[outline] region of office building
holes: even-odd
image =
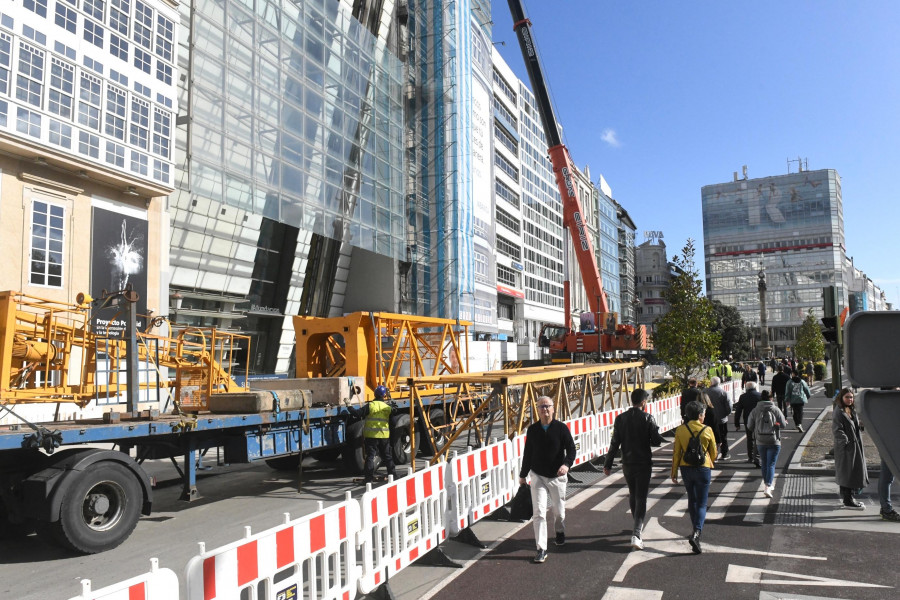
[[[178,112],[177,73],[178,13],[176,3],[168,0],[85,0],[78,2],[35,0],[8,0],[0,4],[0,240],[0,288],[70,304],[81,291],[99,298],[104,290],[119,291],[129,286],[139,295],[138,312],[167,311],[168,220],[165,198],[174,188],[173,130]]]
[[[841,180],[836,170],[826,169],[810,171],[802,169],[798,172],[755,179],[739,179],[736,172],[732,182],[704,186],[701,191],[702,199],[707,296],[737,309],[746,323],[758,333],[761,324],[759,278],[765,276],[766,318],[769,344],[775,355],[789,354],[796,340],[798,328],[810,312],[818,319],[823,315],[822,288],[831,285],[838,287],[840,307],[849,306],[851,294],[865,293],[868,286],[865,275],[855,270],[847,256],[842,207]],[[870,296],[881,298],[882,294],[873,289]]]
[[[670,306],[664,296],[664,292],[668,289],[674,275],[674,266],[668,261],[666,246],[659,232],[652,232],[656,234],[635,247],[635,294],[636,302],[635,307],[637,324],[646,326],[648,332],[654,332],[656,328],[656,321],[670,310]]]

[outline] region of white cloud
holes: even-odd
[[[621,144],[618,139],[615,130],[611,129],[606,129],[602,132],[601,139],[608,144],[613,147],[619,147]]]

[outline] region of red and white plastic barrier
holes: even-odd
[[[439,463],[431,467],[375,489],[367,488],[360,501],[363,522],[357,534],[357,545],[362,561],[358,585],[360,593],[368,594],[404,568],[441,543],[447,536],[446,518],[447,508],[447,493],[445,487],[445,463]]]
[[[573,467],[579,465],[594,458],[598,455],[598,441],[596,435],[596,415],[593,414],[571,419],[564,422],[570,430],[576,445],[576,456]]]
[[[518,483],[518,478],[521,471],[523,460],[525,442],[527,437],[525,433],[517,435],[511,440],[513,454],[512,465],[514,476],[514,481]],[[526,473],[526,482],[530,483],[530,476]]]
[[[452,535],[456,535],[462,530],[504,505],[511,500],[515,489],[516,479],[511,474],[517,475],[518,471],[513,472],[510,465],[515,463],[512,443],[508,440],[503,440],[461,455],[455,453],[449,462],[447,471],[450,506],[448,521],[448,526]]]
[[[246,538],[207,552],[202,543],[200,554],[189,561],[186,567],[187,592],[189,600],[240,600],[244,598],[315,598],[323,600],[349,600],[355,597],[359,571],[356,561],[355,537],[361,526],[359,503],[351,499],[348,491],[345,501],[292,521],[287,513],[283,525],[252,535],[248,526]]]
[[[179,584],[177,576],[174,572],[166,568],[158,568],[158,558],[150,558],[151,565],[150,572],[98,590],[91,590],[91,581],[87,579],[81,579],[82,590],[81,594],[69,600],[179,600]]]
[[[616,413],[615,409],[596,414],[596,420],[597,426],[594,434],[598,455],[604,455],[608,451],[611,440]]]

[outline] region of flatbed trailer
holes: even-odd
[[[340,455],[351,472],[361,473],[363,461],[362,423],[344,408],[343,403],[363,404],[377,385],[387,385],[399,410],[391,425],[392,453],[397,464],[409,462],[416,429],[410,426],[413,411],[404,376],[464,371],[465,322],[385,313],[354,313],[330,320],[295,316],[298,379],[274,379],[238,384],[232,370],[234,352],[249,352],[249,337],[238,334],[170,324],[165,333],[152,333],[167,321],[153,318],[147,331],[136,331],[135,294],[126,289],[96,300],[81,294],[74,304],[25,296],[15,292],[0,292],[0,423],[0,538],[34,531],[77,552],[96,553],[116,547],[130,535],[142,514],[151,514],[153,482],[141,464],[146,460],[169,459],[179,473],[183,501],[201,497],[196,482],[205,452],[220,448],[225,463],[236,464],[265,460],[272,468],[298,471],[304,454],[333,459]],[[425,388],[417,405],[416,421],[423,420],[423,409],[432,428],[443,426],[446,390]],[[125,318],[124,336],[115,339],[91,328],[98,307],[114,306]],[[430,435],[430,447],[441,435]],[[40,412],[40,405],[56,407]]]

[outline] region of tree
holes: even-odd
[[[719,350],[720,334],[715,331],[716,319],[712,302],[702,295],[702,284],[694,262],[695,251],[693,239],[689,238],[682,251],[682,256],[673,256],[673,262],[678,273],[663,294],[671,309],[657,320],[653,341],[659,356],[670,368],[675,379],[685,386],[688,378],[693,374]]]
[[[806,360],[818,361],[823,359],[825,354],[825,341],[816,318],[810,310],[799,329],[797,341],[795,345],[795,355],[799,358]]]
[[[721,356],[727,358],[731,356],[736,361],[749,360],[751,352],[750,333],[739,312],[735,307],[728,306],[717,300],[711,300],[715,314],[716,324],[714,328],[721,336],[719,351]]]

